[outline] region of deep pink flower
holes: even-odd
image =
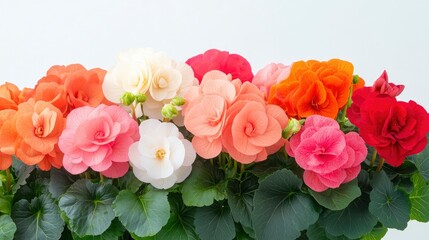
[[[201,82],[204,75],[208,72],[212,70],[218,70],[226,74],[231,74],[233,79],[240,79],[242,82],[247,81],[252,81],[253,75],[250,64],[245,58],[237,54],[230,54],[226,51],[222,51],[215,49],[210,49],[203,53],[195,56],[187,60],[186,63],[191,66],[198,81]]]
[[[386,71],[383,71],[383,72],[379,78],[375,81],[372,88],[372,92],[376,92],[382,94],[386,94],[392,97],[395,97],[399,95],[404,90],[405,86],[403,85],[397,85],[388,82],[388,76]]]
[[[138,140],[138,126],[136,121],[134,121],[126,111],[118,106],[107,106],[102,104],[95,108],[87,106],[75,109],[68,115],[66,126],[59,140],[59,146],[64,155],[63,164],[65,169],[73,174],[78,174],[84,172],[90,166],[94,171],[100,172],[107,177],[116,178],[123,176],[128,170],[128,150],[132,143]]]
[[[360,164],[365,158],[367,154],[367,149],[363,140],[357,133],[353,132],[345,134],[341,131],[337,122],[333,119],[317,115],[312,115],[306,119],[306,121],[300,132],[292,137],[286,147],[288,154],[295,157],[297,164],[304,169],[304,173],[303,177],[305,184],[315,191],[320,192],[324,191],[329,188],[338,188],[341,184],[346,183],[356,178],[361,169]]]
[[[361,116],[360,109],[363,103],[367,100],[374,97],[387,98],[394,98],[400,94],[404,90],[404,85],[397,85],[388,82],[388,76],[385,70],[378,79],[374,83],[372,87],[364,87],[357,90],[353,92],[352,99],[353,103],[347,111],[347,115],[350,121],[359,128],[361,124]]]

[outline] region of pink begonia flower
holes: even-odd
[[[386,94],[392,97],[395,97],[399,95],[404,90],[405,86],[403,85],[397,85],[388,82],[388,76],[386,71],[383,71],[382,75],[374,82],[372,89],[373,92],[376,92],[382,94]]]
[[[256,73],[252,81],[253,84],[255,85],[267,96],[271,87],[271,86],[284,80],[289,76],[291,68],[291,66],[286,66],[280,63],[276,64],[277,63],[271,63],[260,70]]]
[[[292,137],[286,146],[286,150],[290,156],[294,157],[298,165],[305,170],[303,177],[305,184],[313,190],[319,192],[325,191],[329,188],[338,188],[341,184],[346,183],[356,178],[359,173],[361,168],[360,164],[366,157],[367,153],[367,149],[363,140],[357,133],[353,132],[345,134],[341,131],[337,122],[332,119],[317,115],[314,115],[307,118],[305,123],[300,132]]]
[[[202,54],[197,55],[191,58],[186,61],[187,64],[192,67],[194,73],[199,82],[201,82],[204,75],[209,72],[213,70],[217,70],[222,72],[226,74],[231,74],[233,79],[239,79],[243,82],[248,81],[252,81],[253,75],[251,67],[249,62],[245,58],[240,55],[236,54],[231,54],[226,51],[221,51],[217,49],[210,49]]]
[[[202,157],[207,159],[215,157],[222,151],[222,146],[221,135],[225,126],[226,116],[226,111],[229,106],[234,100],[237,94],[237,90],[231,79],[231,76],[215,70],[204,75],[200,86],[193,86],[185,97],[186,103],[182,112],[186,129],[194,135],[192,142],[196,152]]]
[[[231,80],[231,75],[227,75],[219,71],[214,70],[207,73],[203,78],[199,87],[195,87],[189,91],[185,98],[187,102],[183,111],[185,127],[194,135],[192,140],[192,144],[197,154],[206,159],[212,158],[217,156],[223,151],[229,153],[233,159],[244,164],[267,159],[268,155],[275,152],[284,145],[284,141],[281,136],[282,130],[287,126],[288,118],[284,112],[280,107],[273,105],[267,105],[264,99],[264,94],[253,84],[249,82],[242,83],[239,79]]]
[[[155,187],[161,189],[167,189],[171,187],[176,183],[182,182],[188,177],[191,172],[193,162],[195,161],[196,155],[191,143],[180,133],[176,125],[172,123],[163,122],[153,119],[149,119],[142,122],[139,127],[141,139],[137,142],[133,143],[129,150],[129,156],[134,175],[141,181],[152,184]]]
[[[284,142],[281,136],[282,131],[287,125],[288,119],[285,113],[280,107],[273,105],[266,105],[261,91],[254,85],[246,81],[240,86],[240,90],[234,102],[227,111],[227,119],[224,132],[222,134],[222,143],[226,151],[230,154],[232,158],[241,163],[247,164],[253,162],[266,160],[269,154],[276,152]]]
[[[128,150],[132,143],[138,140],[138,125],[125,110],[118,106],[108,106],[101,104],[95,108],[87,106],[75,109],[68,115],[66,126],[59,139],[59,146],[64,155],[63,164],[65,169],[72,174],[79,174],[85,171],[90,167],[95,171],[100,172],[107,177],[116,178],[123,176],[128,171],[129,165]]]

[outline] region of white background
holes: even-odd
[[[275,1],[227,0],[205,1],[200,0],[140,1],[75,0],[71,1],[0,1],[0,84],[6,81],[12,82],[21,87],[33,87],[51,65],[80,63],[88,68],[99,67],[108,69],[114,64],[116,53],[126,48],[149,47],[163,51],[177,60],[183,61],[210,48],[216,48],[240,54],[249,60],[255,72],[270,62],[277,62],[288,64],[296,60],[341,58],[353,62],[356,72],[370,84],[386,69],[391,82],[406,84],[405,90],[399,98],[406,101],[413,99],[429,110],[428,86],[429,46],[429,1],[370,1],[330,0],[320,1]],[[427,237],[427,224],[411,222],[405,231],[390,230],[384,239],[422,239]]]

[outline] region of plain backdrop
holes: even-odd
[[[44,1],[0,1],[0,84],[6,81],[15,83],[20,87],[33,87],[51,65],[65,65],[78,62],[89,68],[99,67],[108,69],[114,64],[116,53],[127,48],[148,47],[163,51],[177,60],[183,61],[210,48],[216,48],[240,54],[249,60],[254,72],[271,62],[290,63],[298,60],[339,58],[353,62],[356,72],[370,84],[386,69],[391,82],[406,85],[405,90],[399,99],[407,101],[412,99],[429,110],[428,86],[429,52],[429,0],[405,1],[394,0],[378,1],[327,0],[323,1],[218,0],[214,1],[191,0],[115,1],[102,0]],[[384,239],[426,239],[429,225],[411,221],[406,231],[390,230]]]

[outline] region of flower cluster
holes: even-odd
[[[262,92],[254,85],[248,82],[242,83],[240,79],[232,80],[231,76],[218,71],[209,71],[203,78],[199,87],[193,87],[186,96],[187,103],[184,113],[183,111],[185,126],[194,136],[192,140],[193,145],[197,153],[202,157],[208,159],[218,156],[222,150],[230,154],[232,158],[241,163],[249,163],[267,159],[268,155],[274,153],[281,147],[282,143],[281,135],[282,129],[286,127],[288,118],[280,107],[266,104]]]
[[[271,63],[253,74],[250,64],[243,56],[212,48],[181,63],[163,53],[149,49],[130,49],[120,53],[114,66],[108,71],[98,68],[88,70],[80,64],[51,67],[33,88],[20,89],[12,83],[0,84],[0,226],[15,226],[15,230],[0,231],[0,239],[28,239],[28,228],[41,233],[53,232],[47,239],[60,239],[63,226],[68,227],[73,237],[90,238],[118,237],[126,231],[135,238],[173,239],[177,238],[208,239],[234,239],[237,232],[246,238],[266,239],[314,238],[373,238],[368,232],[379,232],[388,227],[404,229],[409,219],[429,222],[429,180],[428,149],[429,115],[425,108],[413,101],[404,102],[397,99],[405,86],[389,83],[386,71],[370,86],[365,86],[365,81],[355,74],[352,63],[340,59],[297,61],[290,64]],[[339,221],[348,226],[359,226],[355,229],[337,227]],[[219,231],[220,225],[228,230]]]

